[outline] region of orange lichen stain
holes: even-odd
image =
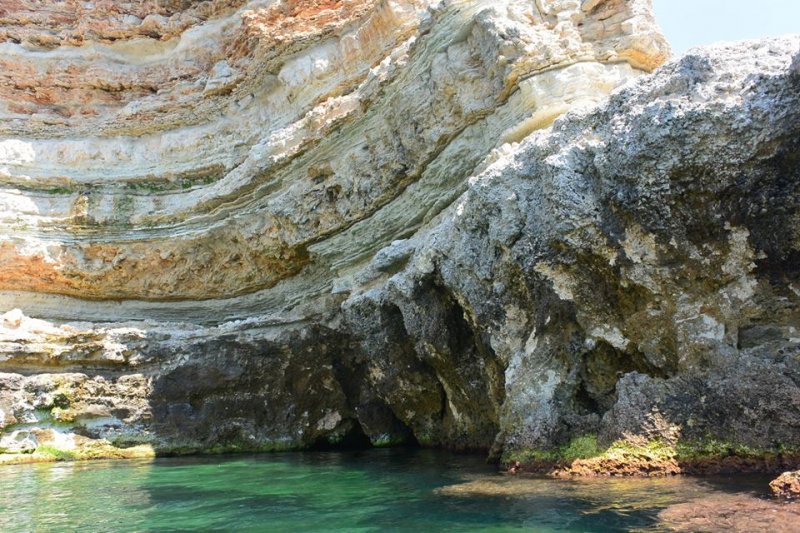
[[[123,250],[114,245],[98,244],[62,251],[57,262],[48,261],[42,255],[22,253],[12,242],[0,242],[0,290],[26,291],[75,296],[92,299],[125,299],[170,300],[199,299],[234,296],[272,287],[281,280],[296,275],[311,259],[304,248],[279,245],[272,248],[229,250],[216,250],[191,241],[171,248],[170,261],[165,262],[158,249],[145,244],[134,245]]]
[[[283,0],[264,9],[246,11],[242,16],[247,36],[267,40],[282,41],[293,40],[324,32],[360,18],[372,11],[375,5],[375,0]]]
[[[669,58],[669,52],[665,50],[657,54],[650,50],[641,50],[633,48],[633,49],[626,50],[619,54],[619,57],[625,60],[635,67],[646,71],[651,72],[666,62]]]
[[[60,285],[68,281],[63,278],[56,265],[48,262],[40,255],[21,255],[13,243],[4,242],[0,244],[0,289],[11,290],[39,290]]]
[[[208,0],[201,2],[169,2],[154,0],[121,1],[105,0],[90,2],[79,0],[3,0],[0,4],[0,41],[26,42],[49,48],[65,45],[80,46],[89,41],[110,43],[121,40],[145,37],[166,40],[177,36],[190,27],[206,20],[222,16],[241,6],[245,0]],[[135,17],[133,23],[123,21],[127,15]],[[148,19],[149,15],[157,15],[159,22]]]
[[[194,94],[201,94],[201,89],[187,81],[200,78],[221,58],[219,54],[198,54],[208,62],[198,65],[191,62],[163,64],[159,62],[123,69],[91,61],[79,63],[77,59],[26,61],[15,55],[0,56],[0,101],[9,102],[11,112],[22,115],[40,114],[49,119],[108,115],[132,101],[158,93],[164,94],[184,85],[195,88]],[[201,2],[167,2],[152,0],[140,0],[133,2],[110,0],[87,2],[80,0],[2,0],[0,4],[0,43],[9,42],[49,49],[64,45],[79,47],[95,42],[111,44],[133,39],[149,39],[166,40],[177,38],[185,31],[209,19],[229,15],[246,0],[208,0]],[[124,22],[126,18],[139,19],[139,23]]]

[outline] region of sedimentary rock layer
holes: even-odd
[[[291,288],[250,298],[269,301],[287,294],[315,297],[328,290],[332,278],[440,211],[464,189],[464,181],[489,152],[546,124],[573,104],[595,100],[622,81],[663,61],[666,49],[641,3],[582,5],[578,2],[456,2],[286,1],[278,2],[205,2],[182,12],[177,5],[111,3],[72,26],[65,6],[33,15],[25,2],[7,8],[0,99],[0,175],[3,230],[0,243],[0,291],[62,295],[95,300],[175,301],[226,300],[216,304],[190,305],[192,320],[220,322],[220,314],[251,316],[253,307],[235,313],[227,299],[273,287],[279,282],[300,277]],[[149,305],[125,313],[132,318],[154,318],[160,305]],[[36,314],[51,315],[53,306],[68,310],[55,299],[40,298]],[[276,307],[274,300],[256,304],[257,312]]]
[[[629,437],[670,441],[713,438],[765,449],[797,442],[800,425],[797,288],[798,145],[800,121],[796,38],[698,50],[644,78],[669,54],[645,1],[283,2],[111,3],[67,29],[58,8],[32,16],[26,1],[2,9],[4,77],[0,81],[0,261],[0,388],[0,448],[18,452],[105,439],[119,447],[147,444],[162,452],[416,442],[426,445],[506,451],[551,447],[589,433],[606,442]]]

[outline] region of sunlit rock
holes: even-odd
[[[21,428],[75,436],[77,448],[100,443],[96,456],[145,444],[162,453],[415,443],[453,448],[505,451],[552,447],[589,433],[608,443],[629,436],[673,441],[711,437],[763,449],[797,442],[800,420],[797,232],[798,38],[699,49],[649,75],[670,53],[645,0],[615,1],[240,1],[192,3],[106,3],[94,10],[36,9],[24,1],[4,9],[0,36],[0,312],[0,417],[3,438]]]

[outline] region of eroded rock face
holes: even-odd
[[[741,495],[715,495],[668,507],[659,513],[658,529],[674,532],[708,531],[713,533],[730,531],[737,532],[760,531],[770,531],[789,532],[796,528],[795,524],[800,520],[800,505],[784,505],[753,496]]]
[[[797,441],[800,416],[797,297],[798,115],[797,38],[699,50],[643,79],[669,54],[645,1],[372,2],[283,0],[278,2],[110,3],[67,30],[57,9],[32,16],[26,1],[3,7],[4,65],[0,90],[0,310],[0,433],[46,428],[124,446],[146,443],[163,452],[411,442],[462,449],[548,447],[589,432],[610,441],[631,434],[663,438],[719,438],[761,447]]]
[[[234,447],[263,449],[369,439],[374,445],[408,441],[465,448],[490,446],[497,435],[505,392],[503,363],[449,288],[431,281],[398,298],[364,296],[370,286],[380,287],[415,254],[403,239],[437,224],[436,217],[466,189],[468,180],[531,132],[545,127],[570,107],[595,103],[613,88],[663,63],[669,49],[655,28],[648,2],[553,2],[309,1],[283,0],[276,2],[131,3],[107,2],[93,8],[70,2],[47,9],[22,1],[2,7],[3,73],[0,82],[0,219],[0,308],[4,308],[0,370],[8,371],[0,398],[5,431],[56,424],[80,435],[126,444],[146,441],[165,451]]]
[[[798,207],[798,79],[789,68],[800,44],[796,38],[701,49],[614,94],[602,108],[558,119],[551,131],[532,134],[513,153],[480,176],[423,246],[438,258],[432,273],[459,294],[458,298],[490,336],[492,349],[505,364],[506,398],[501,415],[507,447],[545,446],[567,433],[598,432],[607,443],[631,433],[669,440],[715,438],[760,447],[796,444],[800,417],[798,318],[796,290],[798,237],[794,230]]]
[[[284,0],[279,2],[204,2],[198,5],[112,2],[87,14],[60,3],[54,11],[36,11],[24,1],[6,7],[3,75],[0,79],[0,156],[3,184],[0,289],[97,299],[190,301],[250,295],[292,278],[297,287],[251,298],[258,303],[244,311],[222,303],[199,306],[186,319],[213,321],[275,309],[277,297],[317,298],[338,271],[346,270],[441,210],[464,189],[464,181],[492,150],[550,122],[573,104],[596,100],[623,81],[662,62],[667,49],[641,2],[587,6],[575,1],[546,3],[540,9],[531,2],[325,1]],[[131,318],[152,318],[154,309],[123,312]],[[45,301],[36,314],[50,315]]]

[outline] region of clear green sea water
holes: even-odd
[[[0,532],[32,531],[117,531],[363,531],[622,531],[655,528],[658,513],[667,506],[716,493],[755,493],[766,487],[762,479],[564,480],[535,479],[504,475],[478,457],[423,450],[373,450],[361,452],[317,452],[159,459],[152,461],[108,461],[7,466],[0,468]]]

